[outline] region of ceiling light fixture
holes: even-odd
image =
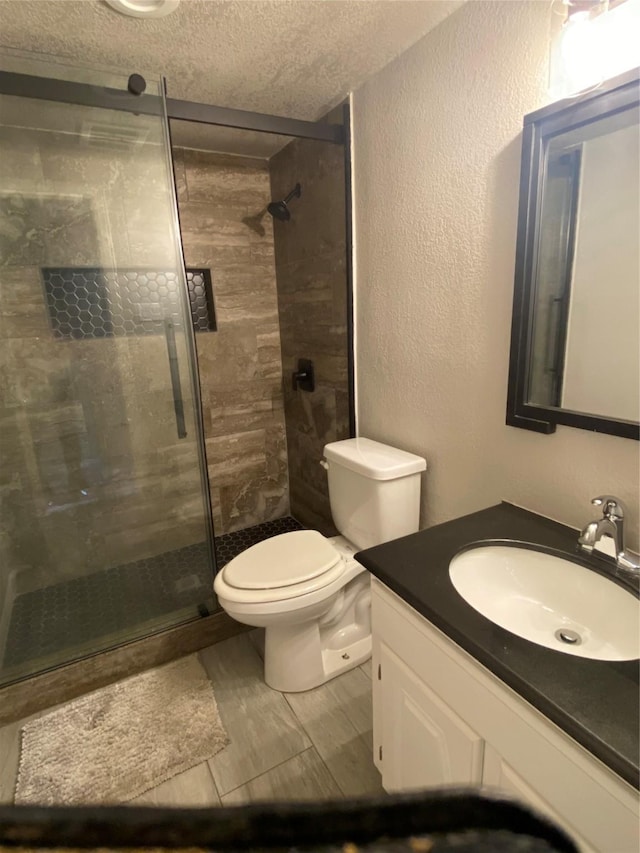
[[[104,0],[108,5],[120,13],[133,17],[142,18],[157,18],[166,16],[175,10],[179,4],[180,0]]]

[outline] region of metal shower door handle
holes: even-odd
[[[175,415],[178,438],[182,439],[187,436],[184,411],[184,406],[182,394],[174,324],[171,319],[165,318],[164,323],[167,346],[172,389]]]

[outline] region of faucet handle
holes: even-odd
[[[595,506],[602,507],[603,516],[616,520],[623,520],[626,512],[626,505],[618,498],[611,495],[604,495],[592,498],[591,503]]]

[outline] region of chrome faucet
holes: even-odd
[[[593,552],[595,544],[604,536],[609,536],[613,540],[615,551],[615,559],[603,552],[599,552],[601,556],[615,560],[616,566],[621,569],[640,572],[640,561],[638,557],[624,548],[624,521],[626,509],[622,501],[614,496],[604,495],[592,499],[591,504],[602,508],[603,517],[599,520],[590,522],[582,531],[579,537],[578,542],[581,549],[589,553]]]

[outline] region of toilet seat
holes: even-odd
[[[296,598],[320,590],[336,581],[343,575],[346,563],[343,557],[324,536],[316,531],[305,530],[284,533],[253,545],[228,563],[216,577],[214,583],[215,592],[234,602],[259,604]]]
[[[340,561],[340,555],[324,536],[313,530],[299,530],[278,535],[262,541],[242,552],[224,568],[227,583],[239,589],[267,589],[285,587],[313,580],[333,568]]]

